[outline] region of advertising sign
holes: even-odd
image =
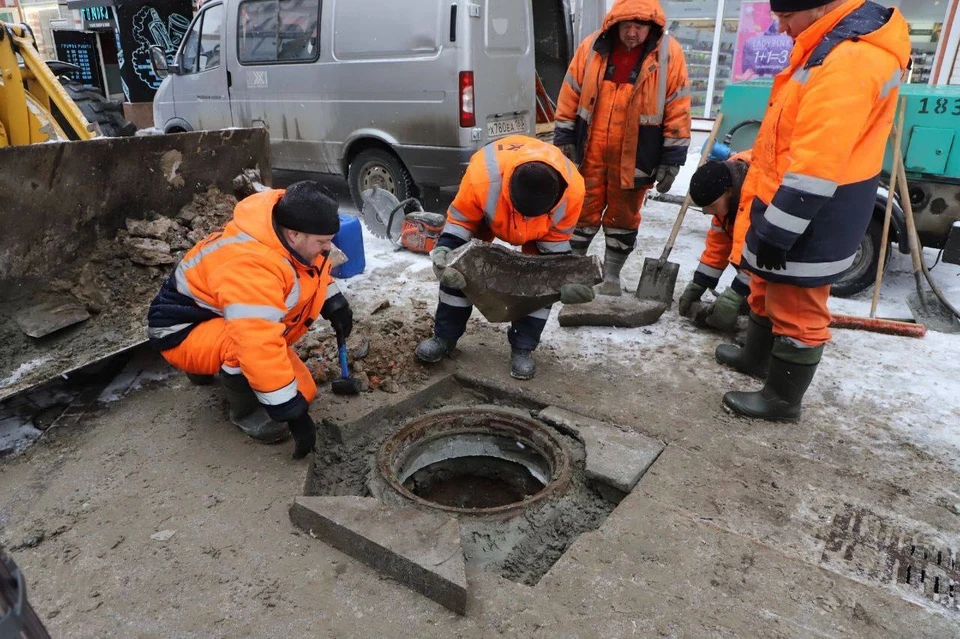
[[[191,0],[149,0],[142,3],[124,2],[116,8],[118,43],[118,57],[124,93],[128,102],[150,102],[163,80],[154,74],[150,61],[149,48],[154,45],[160,46],[167,55],[168,60],[172,60],[189,27],[192,16]]]
[[[788,65],[793,42],[789,36],[778,33],[778,22],[771,12],[769,1],[744,1],[741,5],[741,11],[738,30],[732,81],[736,82],[757,78],[775,76]]]
[[[101,94],[106,95],[106,89],[104,77],[101,69],[97,35],[93,33],[73,30],[52,30],[57,60],[80,66],[80,71],[67,74],[73,79],[78,81],[87,86],[97,89]]]

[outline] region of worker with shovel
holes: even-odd
[[[316,425],[307,411],[318,390],[311,374],[292,348],[321,314],[344,339],[351,333],[353,322],[350,306],[331,278],[329,258],[333,237],[340,228],[337,197],[316,181],[297,182],[285,190],[266,190],[238,202],[232,219],[223,230],[208,235],[187,253],[163,285],[148,311],[148,334],[151,342],[171,365],[186,372],[194,383],[209,384],[217,372],[230,405],[230,420],[250,437],[269,444],[286,438],[288,429],[295,439],[294,459],[306,456],[315,446]]]
[[[701,207],[704,214],[713,215],[711,227],[707,234],[705,247],[692,280],[686,287],[679,300],[679,313],[689,315],[695,301],[699,301],[707,290],[716,288],[725,269],[732,263],[738,272],[731,285],[724,290],[715,301],[698,312],[694,318],[696,322],[723,331],[733,330],[749,292],[749,274],[739,268],[740,256],[748,224],[749,216],[745,213],[739,215],[742,188],[749,166],[749,153],[741,153],[726,161],[709,161],[697,169],[690,181],[690,196],[693,203]]]
[[[435,363],[451,352],[464,332],[473,307],[462,291],[467,284],[463,274],[447,266],[451,252],[473,239],[491,241],[495,238],[522,248],[523,253],[549,255],[570,254],[570,239],[580,213],[584,196],[583,180],[576,168],[553,146],[530,137],[513,135],[491,142],[472,157],[457,194],[447,213],[447,221],[431,255],[435,272],[440,282],[440,297],[435,319],[434,335],[418,344],[416,355],[422,362]],[[538,345],[550,311],[548,307],[513,322],[507,336],[511,347],[511,376],[518,379],[532,379],[536,373],[532,352]],[[560,288],[562,304],[587,303],[595,297],[593,289],[583,284],[566,284]]]
[[[782,30],[796,41],[788,67],[775,78],[769,105],[753,149],[753,160],[743,188],[743,200],[751,216],[740,265],[751,273],[749,304],[754,317],[744,346],[721,345],[715,354],[719,362],[766,380],[759,392],[729,392],[722,403],[735,414],[778,421],[800,419],[802,399],[814,376],[829,337],[830,312],[826,306],[831,286],[852,263],[872,215],[885,149],[893,121],[901,79],[910,62],[911,48],[907,23],[899,12],[865,0],[770,0]]]
[[[690,86],[683,52],[679,43],[666,33],[666,17],[658,0],[616,0],[601,29],[582,41],[569,67],[557,103],[554,143],[579,165],[587,188],[583,210],[571,243],[574,253],[585,255],[592,240],[602,227],[605,235],[604,280],[600,288],[600,294],[621,296],[620,272],[635,246],[644,196],[654,183],[661,193],[668,192],[686,159],[690,136]]]

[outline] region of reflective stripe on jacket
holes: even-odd
[[[744,188],[744,205],[750,212],[750,227],[741,265],[769,280],[813,287],[834,282],[852,263],[873,212],[879,175],[895,111],[901,78],[909,62],[910,46],[907,24],[898,10],[862,0],[850,0],[812,25],[797,38],[788,68],[776,77],[770,102],[753,149],[753,160]],[[772,271],[756,267],[756,256],[760,241],[788,250],[786,270]]]
[[[655,169],[661,164],[684,165],[690,140],[690,87],[684,55],[680,44],[666,32],[666,18],[658,0],[617,0],[605,19],[601,30],[594,33],[581,43],[568,69],[557,103],[554,143],[559,146],[573,144],[576,148],[578,161],[582,161],[593,124],[593,114],[600,88],[606,74],[614,40],[619,37],[616,27],[617,23],[630,20],[648,21],[654,24],[643,55],[635,82],[635,91],[626,119],[637,126],[627,126],[621,133],[623,141],[620,156],[620,188],[629,189],[652,186]]]
[[[234,217],[222,232],[211,233],[185,255],[152,303],[148,315],[148,334],[152,343],[161,351],[179,345],[198,322],[217,316],[225,317],[229,339],[235,348],[239,369],[231,366],[227,373],[245,375],[262,404],[274,407],[295,399],[299,390],[286,348],[296,342],[316,319],[326,299],[338,293],[337,286],[332,281],[329,262],[322,256],[315,265],[307,265],[282,243],[273,221],[273,207],[283,194],[284,190],[270,190],[246,198],[236,206]]]
[[[447,213],[447,221],[442,234],[458,238],[461,244],[471,239],[485,226],[495,237],[516,246],[535,242],[540,253],[570,253],[569,240],[579,218],[584,198],[584,182],[576,168],[556,147],[531,137],[513,135],[491,142],[472,157],[457,194]],[[516,166],[530,162],[543,162],[558,171],[567,187],[552,210],[548,214],[526,218],[515,210],[510,199],[509,184]]]

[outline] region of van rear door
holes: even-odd
[[[481,142],[485,144],[493,139],[516,133],[532,135],[536,134],[535,87],[535,62],[531,0],[481,0],[465,3],[470,27],[472,60],[473,71],[476,124]]]

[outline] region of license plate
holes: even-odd
[[[526,130],[524,117],[516,117],[507,119],[500,119],[488,122],[487,127],[488,138],[494,138],[518,133],[522,133]]]

